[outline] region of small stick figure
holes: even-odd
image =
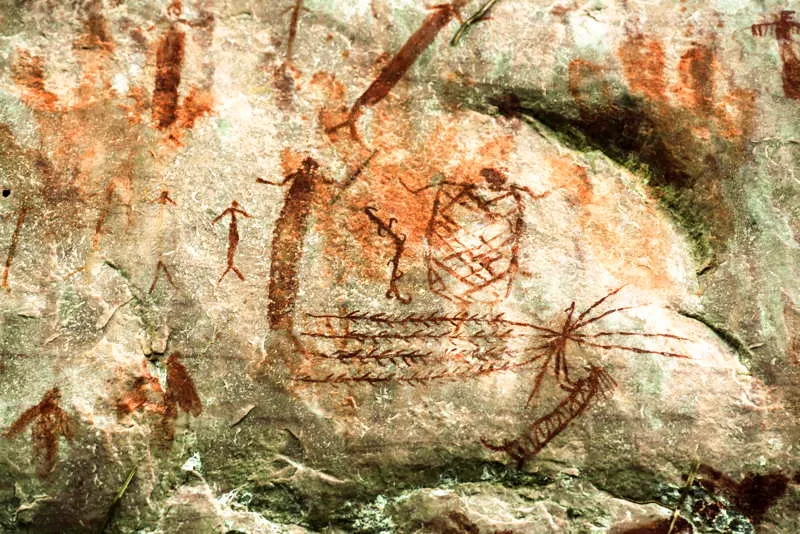
[[[238,231],[238,224],[236,216],[237,213],[249,218],[250,216],[247,212],[239,208],[238,202],[234,200],[229,208],[225,210],[213,220],[212,224],[215,224],[226,215],[230,215],[231,219],[229,227],[229,235],[228,233],[229,243],[227,253],[227,267],[218,281],[218,285],[224,278],[228,272],[232,271],[238,276],[240,280],[246,279],[241,272],[234,264],[234,260],[236,251],[240,237]]]
[[[175,206],[177,205],[174,201],[169,195],[169,190],[163,190],[158,198],[152,202],[164,205],[169,204]]]
[[[155,288],[162,272],[170,285],[177,290],[176,284],[175,284],[166,264],[159,258],[156,264],[153,280],[149,289],[148,293],[151,294]],[[168,190],[162,190],[158,198],[155,199],[151,202],[155,204],[160,204],[157,222],[159,231],[163,228],[163,215],[164,207],[170,205],[177,206],[176,202],[170,197]],[[159,249],[162,240],[160,235],[159,240]]]
[[[32,424],[31,436],[32,440],[34,462],[38,464],[37,469],[37,475],[41,478],[45,478],[52,472],[58,457],[59,437],[64,436],[69,442],[74,437],[74,431],[71,418],[59,405],[61,397],[60,389],[56,387],[46,392],[40,403],[26,410],[11,426],[3,435],[10,439],[16,437]]]

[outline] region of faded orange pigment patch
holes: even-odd
[[[70,105],[71,111],[89,107],[96,103],[107,99],[114,94],[109,73],[113,64],[112,55],[102,48],[79,49],[77,53],[80,59],[81,67],[81,81],[74,93],[74,98]]]
[[[114,48],[114,43],[108,28],[107,23],[101,12],[102,5],[99,0],[95,0],[89,3],[87,17],[84,23],[84,34],[79,36],[74,43],[75,48],[82,49],[99,49],[108,52],[112,52]]]
[[[593,256],[602,262],[603,267],[619,279],[656,288],[670,287],[675,283],[667,276],[668,269],[667,262],[671,255],[669,242],[662,237],[663,228],[655,224],[636,225],[636,231],[631,231],[629,213],[619,209],[616,199],[620,196],[613,194],[597,196],[586,169],[567,158],[553,157],[546,160],[551,169],[550,178],[554,188],[562,189],[568,201],[579,210],[577,214],[583,244],[591,249]],[[657,217],[656,211],[648,205],[647,210],[648,219]]]
[[[194,127],[195,122],[197,119],[209,114],[213,111],[214,99],[212,92],[207,89],[200,89],[193,86],[183,101],[178,113],[178,125],[182,128],[190,129]]]
[[[554,189],[563,189],[567,199],[572,204],[578,207],[583,207],[588,206],[594,202],[594,190],[585,167],[578,165],[570,159],[561,157],[551,157],[546,160],[551,169],[550,179]]]
[[[711,47],[703,44],[695,44],[683,54],[678,65],[679,85],[674,89],[677,97],[684,108],[712,121],[716,132],[724,138],[731,141],[748,137],[752,131],[755,111],[755,91],[731,87],[725,95],[718,95],[716,79],[721,68]]]
[[[327,102],[332,103],[338,103],[343,105],[346,97],[346,88],[341,82],[336,79],[335,75],[327,72],[317,72],[312,76],[310,84],[312,88],[319,92],[320,96]]]
[[[115,92],[98,90],[92,100],[84,101],[80,96],[81,90],[88,83],[85,78],[75,92],[78,97],[74,105],[65,105],[53,113],[33,108],[43,146],[48,146],[47,157],[36,158],[36,166],[41,176],[41,197],[46,203],[45,210],[52,210],[47,215],[40,235],[57,240],[66,232],[74,231],[76,225],[86,225],[87,214],[97,213],[97,220],[91,227],[103,229],[106,225],[106,218],[111,209],[107,202],[112,201],[126,205],[129,214],[132,201],[132,182],[136,173],[131,163],[135,158],[140,134],[135,128],[131,128],[112,100]],[[80,56],[85,63],[96,64],[91,56],[98,55],[95,51],[81,51]],[[33,218],[40,217],[42,213],[32,213]]]
[[[631,231],[627,213],[619,210],[616,201],[619,195],[613,194],[597,196],[586,168],[577,164],[569,158],[551,157],[544,161],[550,168],[550,180],[554,189],[560,189],[569,203],[577,208],[577,216],[583,245],[588,247],[605,268],[619,279],[656,288],[671,287],[674,283],[667,275],[667,260],[670,256],[669,243],[661,237],[662,228],[657,225],[636,226],[636,231]],[[654,209],[647,207],[649,217],[658,217]]]
[[[551,8],[550,13],[554,16],[558,17],[562,17],[579,8],[574,1],[568,4],[557,4]]]
[[[327,257],[352,257],[354,250],[358,250],[359,260],[347,263],[347,276],[371,280],[379,284],[388,284],[389,268],[387,264],[395,250],[391,239],[378,235],[376,226],[362,210],[366,207],[372,207],[376,216],[388,224],[391,218],[396,219],[393,230],[406,237],[399,270],[407,272],[423,268],[424,238],[438,190],[436,186],[417,192],[412,191],[431,185],[438,179],[461,183],[475,183],[483,180],[479,173],[484,167],[500,167],[516,147],[514,136],[487,132],[464,141],[464,125],[445,117],[439,119],[430,132],[422,138],[404,106],[385,101],[374,108],[375,118],[370,125],[370,134],[376,155],[355,183],[339,197],[335,208],[320,218],[320,231],[325,231],[330,247],[326,252]],[[337,141],[337,147],[346,160],[363,160],[371,151],[345,137]]]
[[[703,115],[708,115],[712,112],[715,89],[715,57],[713,51],[707,46],[700,44],[695,44],[682,56],[678,65],[679,83],[675,90],[679,100],[685,107]]]
[[[403,269],[417,263],[421,242],[430,214],[431,193],[415,195],[402,187],[397,178],[409,174],[406,160],[395,163],[378,154],[354,184],[344,191],[338,191],[334,194],[341,193],[335,204],[325,206],[318,215],[316,230],[326,236],[325,256],[331,258],[346,258],[345,263],[338,266],[338,273],[331,279],[339,281],[344,277],[368,280],[381,284],[388,281],[388,261],[392,256],[391,242],[386,238],[378,236],[376,228],[363,211],[367,206],[376,208],[378,216],[388,223],[391,218],[398,219],[394,227],[397,232],[406,236],[405,246],[406,250],[401,262]],[[422,165],[414,174],[420,177],[428,171],[428,178],[435,172],[427,165]]]
[[[753,90],[734,88],[722,99],[718,103],[715,110],[721,135],[729,141],[747,139],[751,136],[755,122],[757,92]]]
[[[152,110],[149,93],[152,88],[161,98],[161,103],[171,105],[173,96],[177,97],[183,41],[182,34],[170,34],[172,38],[162,36],[167,43],[160,51],[158,42],[153,44],[149,65],[162,69],[162,79],[155,79],[155,87],[132,87],[127,95],[117,94],[110,82],[119,65],[113,55],[114,46],[111,31],[101,13],[102,2],[89,0],[82,30],[72,41],[72,51],[80,67],[80,83],[64,91],[65,96],[58,97],[46,89],[45,60],[22,50],[16,53],[10,72],[23,100],[33,112],[42,145],[49,149],[28,155],[38,176],[39,196],[43,202],[30,210],[27,220],[37,227],[37,237],[46,249],[47,243],[61,243],[65,236],[87,233],[95,248],[102,247],[104,235],[124,229],[125,223],[132,224],[136,192],[135,181],[142,173],[142,165],[156,173],[172,152],[172,147],[166,147],[157,155],[161,147],[150,147],[143,140],[149,139],[139,124]],[[179,125],[193,126],[198,118],[210,112],[213,102],[210,90],[189,90],[179,109],[174,110],[177,123],[166,131],[174,146],[179,143],[173,133]]]
[[[579,103],[584,103],[586,94],[596,87],[600,87],[601,94],[605,99],[610,99],[611,95],[611,90],[609,85],[605,78],[606,69],[602,66],[592,62],[580,59],[573,59],[568,66],[568,89],[571,96]]]
[[[40,56],[34,56],[23,50],[17,50],[15,60],[11,66],[12,78],[17,86],[21,89],[23,102],[34,110],[54,111],[58,100],[56,95],[46,90],[45,83],[44,59]]]
[[[618,55],[622,63],[624,75],[632,92],[643,94],[651,99],[659,101],[664,100],[666,87],[665,75],[665,59],[663,45],[657,40],[646,37],[641,34],[628,36],[618,50]]]
[[[477,179],[481,169],[488,167],[496,168],[502,166],[502,162],[507,160],[517,147],[516,140],[513,135],[501,135],[493,138],[484,144],[478,151],[478,157],[470,161],[470,166],[474,171],[474,175]]]
[[[466,126],[446,116],[428,120],[429,130],[421,130],[408,102],[415,97],[396,87],[391,97],[371,107],[371,121],[361,133],[368,136],[369,147],[353,137],[344,129],[325,132],[347,119],[350,111],[345,88],[332,74],[320,72],[314,74],[309,85],[317,101],[319,125],[324,137],[332,146],[350,170],[356,169],[371,157],[369,164],[346,188],[333,193],[334,202],[318,216],[315,230],[326,237],[324,258],[339,258],[331,262],[338,273],[331,278],[338,282],[344,277],[371,281],[377,284],[388,284],[390,268],[387,264],[395,250],[391,238],[378,235],[376,224],[363,212],[366,207],[374,208],[374,214],[387,224],[394,218],[393,231],[405,237],[404,251],[400,261],[400,270],[406,272],[422,268],[423,243],[437,189],[433,187],[415,194],[411,191],[430,185],[437,179],[466,183],[482,181],[479,172],[484,167],[499,168],[515,148],[514,136],[482,131],[473,124]]]
[[[323,130],[330,132],[326,135],[330,141],[335,144],[348,139],[348,133],[331,129],[345,121],[349,116],[349,108],[346,103],[346,89],[343,84],[336,79],[335,75],[325,72],[318,72],[313,75],[310,84],[320,101],[318,119]]]
[[[306,155],[287,147],[282,150],[280,156],[280,162],[284,177],[290,175],[302,166],[302,161],[305,159]]]
[[[138,86],[131,86],[127,95],[130,100],[132,100],[131,104],[122,104],[118,107],[124,111],[130,124],[140,124],[143,120],[143,115],[150,109],[150,102],[149,95],[145,88]]]
[[[123,206],[127,215],[127,222],[130,226],[133,206],[135,199],[133,184],[135,179],[135,170],[130,157],[122,161],[107,182],[104,194],[105,201],[101,209],[101,213],[95,224],[95,232],[92,239],[93,249],[97,250],[101,240],[106,232],[105,224],[114,206]],[[91,163],[95,164],[96,158],[92,158]]]
[[[673,253],[669,240],[664,238],[662,225],[649,223],[632,225],[631,214],[619,209],[615,204],[595,205],[583,233],[584,241],[590,246],[595,257],[602,261],[604,267],[618,279],[627,281],[632,284],[655,289],[665,289],[674,287],[675,282],[669,275],[669,261]],[[651,220],[659,218],[655,210],[648,208],[646,218]],[[617,198],[616,193],[608,198]],[[640,220],[644,218],[635,217]]]

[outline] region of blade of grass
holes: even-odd
[[[450,41],[450,46],[457,46],[461,39],[469,30],[473,25],[484,19],[488,11],[496,4],[498,0],[488,0],[481,8],[460,25],[456,33]]]
[[[693,468],[688,477],[685,485],[681,492],[679,500],[673,512],[671,521],[666,534],[672,534],[678,519],[680,516],[680,511],[694,482],[699,466],[699,461],[695,461]]]
[[[135,465],[128,474],[124,482],[117,492],[117,493],[108,510],[106,517],[106,519],[100,532],[105,532],[107,528],[110,524],[114,514],[119,505],[120,502],[135,476],[138,468]]]

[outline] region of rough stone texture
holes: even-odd
[[[271,2],[247,1],[0,0],[0,356],[0,529],[10,532],[419,532],[457,533],[668,532],[673,509],[682,513],[672,532],[800,532],[800,385],[800,183],[797,178],[800,38],[785,4],[768,1],[500,1],[456,43],[447,42],[480,2],[455,2],[450,8],[406,0]],[[541,451],[521,438],[538,428]]]

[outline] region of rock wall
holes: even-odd
[[[480,533],[597,532],[795,532],[800,530],[800,428],[800,222],[797,113],[800,97],[800,26],[788,4],[739,0],[657,2],[633,0],[466,2],[434,6],[408,0],[258,2],[254,1],[1,0],[0,5],[0,457],[0,529],[10,532],[457,532]]]

